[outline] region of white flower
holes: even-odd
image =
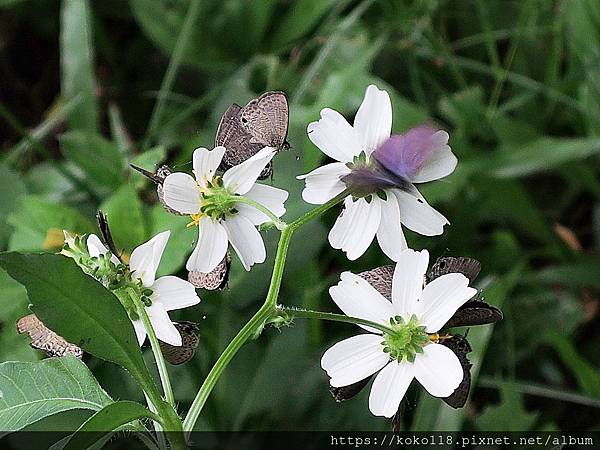
[[[109,251],[108,250],[101,241],[96,234],[90,234],[86,240],[89,256],[93,257],[97,257],[105,254]],[[111,262],[117,265],[121,264],[116,255],[111,255]]]
[[[353,196],[345,198],[345,210],[336,222],[329,235],[329,241],[333,248],[342,249],[350,260],[355,260],[364,253],[376,235],[381,248],[392,260],[397,261],[402,250],[407,248],[401,225],[425,236],[440,235],[448,222],[446,218],[429,205],[414,185],[444,177],[452,173],[458,162],[448,145],[448,133],[425,126],[415,128],[402,135],[391,135],[392,121],[392,108],[390,98],[387,92],[371,84],[367,90],[352,127],[340,113],[328,108],[322,109],[320,121],[309,124],[307,131],[310,139],[322,152],[339,162],[327,164],[297,178],[305,179],[306,185],[302,195],[304,200],[313,204],[323,204],[348,188],[354,189]]]
[[[158,339],[166,343],[176,346],[182,346],[181,336],[169,317],[168,311],[185,308],[199,303],[200,299],[197,295],[194,287],[191,283],[174,276],[164,276],[156,279],[156,273],[164,250],[170,235],[170,231],[165,231],[158,234],[148,241],[134,249],[130,258],[129,265],[132,279],[140,281],[142,287],[152,291],[150,298],[152,305],[145,308]],[[97,236],[91,235],[87,239],[88,250],[91,256],[97,256],[108,251]],[[139,344],[142,345],[146,337],[146,330],[141,320],[132,321]]]
[[[464,275],[457,273],[442,275],[424,287],[424,278],[427,268],[429,257],[427,250],[417,252],[409,249],[401,252],[395,269],[392,284],[392,302],[389,301],[364,279],[349,272],[342,273],[340,283],[329,290],[331,297],[345,314],[385,325],[397,331],[397,335],[388,334],[367,326],[360,326],[370,332],[340,341],[325,352],[320,363],[331,379],[330,384],[334,387],[348,386],[366,378],[379,371],[372,385],[369,400],[369,408],[374,415],[390,417],[395,414],[409,385],[414,377],[432,396],[443,397],[451,395],[463,379],[463,370],[457,356],[448,348],[436,342],[436,333],[454,314],[459,307],[475,295],[476,290],[467,286],[469,281]]]
[[[268,216],[251,206],[230,200],[235,195],[241,195],[263,205],[279,218],[285,213],[284,203],[289,194],[284,190],[256,183],[257,178],[276,153],[275,149],[266,147],[242,163],[227,170],[222,178],[214,175],[226,150],[220,145],[211,151],[205,148],[196,149],[193,156],[193,167],[196,179],[185,173],[174,173],[166,177],[163,184],[164,201],[170,208],[185,214],[190,214],[198,226],[199,234],[196,246],[186,264],[187,270],[206,273],[210,272],[224,259],[229,242],[238,255],[245,269],[249,271],[252,264],[265,262],[266,252],[262,238],[255,226],[271,221]]]

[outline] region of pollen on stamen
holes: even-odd
[[[200,216],[202,216],[199,214],[191,214],[190,216],[192,219],[192,221],[186,225],[186,228],[188,228],[199,225]]]

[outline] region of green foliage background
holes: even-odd
[[[395,132],[429,121],[448,130],[460,165],[451,177],[424,187],[424,196],[452,221],[442,237],[426,238],[407,232],[410,247],[428,249],[432,256],[463,255],[478,258],[484,266],[479,282],[487,301],[502,306],[506,319],[494,327],[470,330],[475,385],[466,408],[456,411],[416,389],[410,391],[404,427],[415,430],[587,430],[599,428],[600,388],[599,316],[600,260],[600,3],[596,0],[373,0],[369,1],[121,0],[0,0],[0,128],[2,147],[0,166],[0,250],[55,251],[60,244],[58,231],[95,232],[94,213],[100,207],[109,214],[116,242],[127,251],[167,227],[173,232],[161,268],[163,274],[180,271],[196,235],[184,226],[188,219],[167,215],[158,203],[152,186],[127,168],[130,162],[149,168],[164,162],[187,172],[194,147],[211,147],[219,117],[231,102],[243,104],[265,90],[282,89],[290,96],[290,150],[276,156],[273,184],[291,191],[285,218],[295,218],[310,207],[301,201],[302,182],[294,178],[324,162],[322,154],[307,139],[305,129],[327,105],[352,118],[370,82],[388,90],[393,98]],[[340,406],[329,396],[326,376],[318,364],[325,347],[357,331],[349,325],[298,321],[290,329],[269,329],[240,352],[212,394],[198,424],[198,430],[386,430],[390,424],[368,413],[367,392]],[[201,322],[201,344],[192,363],[170,369],[180,410],[185,411],[215,358],[265,297],[278,232],[265,232],[270,260],[246,273],[235,258],[229,288],[217,293],[201,292],[202,304],[172,317]],[[387,262],[375,244],[361,260],[351,263],[327,245],[327,232],[338,213],[333,211],[294,236],[280,298],[281,303],[336,311],[326,291],[344,270],[362,271]],[[16,320],[28,312],[25,290],[0,270],[0,360],[35,361],[43,356],[13,329]],[[116,366],[90,357],[86,363],[115,400],[142,400],[130,377]],[[71,413],[33,425],[38,429],[79,425],[82,413]]]

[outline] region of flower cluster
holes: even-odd
[[[107,248],[95,234],[89,235],[85,241],[82,237],[67,236],[62,253],[74,259],[86,273],[92,275],[115,293],[123,305],[132,321],[139,344],[142,345],[145,340],[147,332],[139,316],[139,311],[134,299],[140,298],[151,322],[158,339],[174,346],[182,346],[181,336],[168,316],[168,311],[184,308],[198,304],[200,300],[192,284],[175,276],[155,277],[163,253],[170,235],[170,231],[165,231],[158,234],[148,241],[134,249],[130,257],[128,265],[121,262],[117,256]]]
[[[301,196],[306,202],[321,205],[343,201],[345,207],[328,234],[331,247],[343,250],[350,261],[361,257],[376,237],[382,251],[397,264],[392,269],[376,268],[368,277],[343,271],[340,282],[329,290],[330,297],[348,317],[342,319],[355,322],[367,331],[336,343],[324,353],[320,363],[329,376],[331,388],[343,399],[342,390],[364,385],[374,375],[368,406],[374,415],[393,417],[414,378],[432,395],[442,398],[453,407],[465,405],[470,365],[465,355],[471,350],[463,337],[443,334],[446,329],[465,323],[465,316],[477,316],[479,309],[488,315],[475,324],[490,323],[502,317],[500,311],[481,301],[472,301],[477,291],[469,285],[476,268],[469,259],[463,266],[445,267],[434,265],[434,274],[427,275],[429,253],[409,250],[402,226],[425,236],[441,235],[448,220],[427,202],[415,185],[447,177],[454,171],[458,161],[448,144],[449,134],[425,124],[398,135],[392,133],[392,103],[387,92],[370,85],[351,126],[341,114],[327,107],[321,111],[321,119],[308,125],[308,138],[328,157],[336,160],[299,177],[306,183]],[[191,216],[188,227],[198,227],[197,242],[186,264],[191,283],[173,276],[155,277],[170,232],[164,231],[134,250],[127,266],[93,234],[84,242],[79,238],[69,238],[63,253],[75,259],[84,271],[97,278],[117,295],[130,314],[140,345],[148,332],[139,319],[135,297],[142,303],[159,340],[181,346],[181,336],[170,320],[167,312],[199,303],[194,287],[221,288],[226,281],[231,247],[246,270],[266,260],[266,251],[259,229],[270,223],[284,233],[290,227],[281,220],[288,194],[285,190],[257,182],[280,147],[263,146],[264,136],[274,133],[278,141],[286,141],[287,101],[283,93],[271,93],[251,102],[244,109],[234,105],[225,113],[217,135],[221,144],[235,135],[239,138],[232,147],[198,148],[193,152],[193,176],[163,167],[155,174],[136,168],[157,183],[159,199],[169,213]],[[288,317],[275,307],[253,333],[260,333],[266,322],[279,326],[290,324],[295,308]],[[276,306],[276,298],[267,298],[265,306]],[[281,284],[281,272],[272,278]],[[241,161],[237,166],[229,164],[232,160]],[[231,154],[237,147],[243,154]],[[271,123],[275,130],[264,130]],[[222,174],[219,167],[229,167]],[[278,102],[267,100],[274,95]],[[277,293],[279,285],[270,291]]]

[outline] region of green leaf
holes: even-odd
[[[283,19],[277,22],[277,27],[272,38],[275,47],[280,48],[293,41],[300,38],[316,25],[317,21],[337,2],[332,0],[306,0],[299,2],[294,2],[290,3],[291,7]]]
[[[200,6],[201,12],[187,36],[180,36],[189,6],[190,1],[183,1],[173,2],[165,0],[130,0],[129,4],[134,17],[143,31],[165,54],[169,55],[175,52],[178,39],[188,43],[181,51],[181,61],[208,70],[233,67],[233,63],[221,48],[228,39],[237,39],[237,36],[227,36],[226,29],[219,28],[219,25],[226,28],[229,23],[228,17],[222,17],[232,11],[222,8],[221,2],[211,1],[203,1]],[[195,45],[202,40],[206,45]],[[236,9],[235,2],[229,5]],[[215,16],[220,16],[218,21]]]
[[[551,332],[549,336],[551,343],[560,356],[564,363],[570,368],[578,382],[582,391],[591,396],[598,399],[600,398],[600,374],[597,367],[595,367],[581,356],[575,347],[568,338],[557,332]]]
[[[61,255],[47,254],[23,254],[15,252],[0,253],[0,265],[16,280],[26,287],[33,312],[51,329],[69,341],[78,345],[87,352],[97,357],[120,365],[128,370],[148,395],[155,395],[153,401],[158,399],[159,395],[145,364],[135,335],[132,323],[119,300],[98,282],[81,271],[74,261]]]
[[[537,419],[540,414],[539,412],[529,412],[524,408],[522,394],[504,387],[500,384],[501,400],[498,406],[488,406],[477,419],[476,423],[479,429],[483,431],[496,431],[500,432],[517,431],[526,431],[531,430]]]
[[[123,174],[125,167],[125,159],[115,144],[96,134],[79,131],[73,131],[61,135],[60,140],[61,148],[66,158],[83,170],[87,176],[90,183],[110,188],[121,185],[124,180]]]
[[[547,267],[540,270],[526,279],[526,281],[530,281],[534,283],[554,284],[560,284],[575,287],[583,287],[587,286],[600,287],[600,262],[597,258],[587,257],[578,262],[567,264],[563,264]]]
[[[142,243],[146,235],[142,204],[135,190],[129,185],[122,185],[106,202],[101,205],[100,209],[106,213],[109,223],[112,235],[118,250],[125,249],[125,251],[130,253],[134,248]]]
[[[523,176],[542,171],[547,171],[569,161],[584,159],[592,155],[600,153],[600,138],[557,138],[545,137],[513,150],[504,150],[491,157],[486,157],[492,173],[498,178],[511,178]]]
[[[9,242],[9,250],[57,250],[62,247],[63,239],[62,229],[81,234],[92,232],[94,228],[92,223],[84,217],[76,210],[66,206],[53,203],[36,196],[28,196],[23,198],[19,209],[8,218],[8,222],[15,228]]]
[[[102,389],[85,364],[75,357],[60,357],[47,359],[35,362],[19,362],[11,361],[0,364],[0,422],[4,432],[18,431],[26,426],[46,417],[60,412],[75,409],[86,409],[98,411],[112,402],[107,393]]]
[[[0,361],[16,360],[21,361],[35,361],[40,359],[40,353],[29,346],[30,338],[17,334],[15,324],[23,316],[30,314],[28,307],[27,294],[24,288],[7,274],[4,270],[0,269],[0,322],[2,325],[0,328]]]
[[[66,450],[71,449],[86,449],[104,437],[102,432],[110,432],[132,421],[143,418],[149,418],[160,422],[160,418],[145,407],[139,403],[130,401],[119,401],[107,405],[88,419],[71,437],[63,448]]]
[[[7,221],[9,215],[16,210],[22,197],[26,194],[26,187],[20,175],[9,168],[4,164],[0,164],[0,191],[2,195],[0,198],[0,248],[5,248],[10,234],[12,230]]]
[[[61,28],[60,41],[62,80],[62,93],[66,100],[70,100],[77,96],[81,96],[82,102],[69,117],[69,124],[72,129],[90,132],[98,132],[99,105],[96,96],[96,84],[93,63],[92,20],[89,2],[85,0],[63,0],[61,16]]]
[[[122,117],[120,109],[114,104],[110,104],[108,109],[109,121],[112,139],[121,153],[125,156],[129,155],[132,143],[132,142]]]

